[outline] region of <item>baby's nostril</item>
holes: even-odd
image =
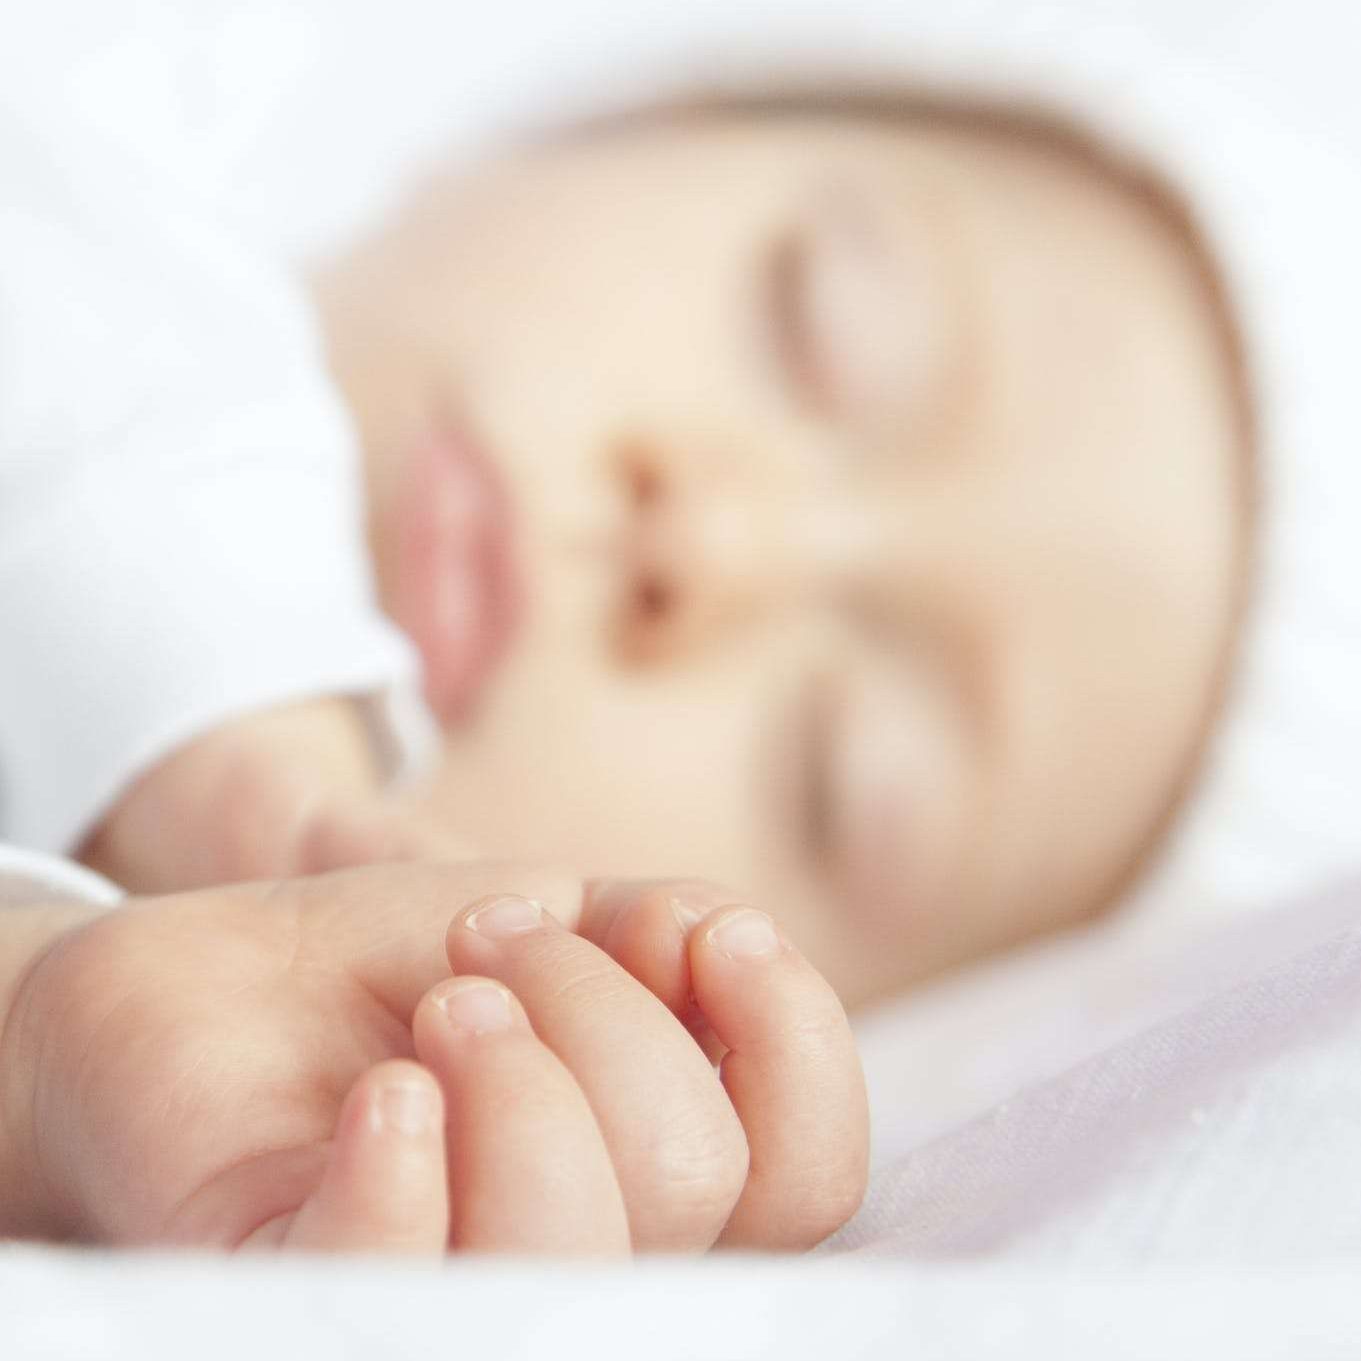
[[[617,460],[625,495],[632,506],[639,509],[653,506],[661,500],[665,491],[665,482],[658,457],[645,445],[637,441],[629,441],[622,446],[618,453]]]
[[[654,467],[638,464],[633,467],[630,477],[629,488],[630,498],[634,505],[640,507],[652,506],[661,499],[663,487],[661,476]]]
[[[676,592],[671,584],[658,575],[650,574],[641,579],[634,588],[634,605],[636,612],[644,621],[655,624],[674,612],[676,604]]]
[[[655,663],[665,658],[678,638],[675,619],[681,596],[674,582],[664,575],[647,570],[634,578],[627,587],[616,622],[615,643],[621,658],[628,663],[641,666]]]

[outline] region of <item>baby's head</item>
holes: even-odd
[[[1215,718],[1247,572],[1251,470],[1239,372],[1211,268],[1172,202],[1062,133],[923,109],[894,115],[864,107],[737,108],[635,121],[548,143],[426,187],[394,221],[322,273],[319,289],[337,373],[355,408],[369,455],[373,542],[384,600],[426,653],[432,698],[452,721],[439,796],[453,823],[488,853],[551,855],[606,873],[698,873],[728,882],[775,911],[851,1002],[1103,908],[1117,898],[1173,817]],[[494,675],[476,663],[506,642]]]

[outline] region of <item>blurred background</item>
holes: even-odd
[[[600,107],[652,100],[661,89],[718,89],[752,80],[835,67],[895,77],[956,63],[961,50],[1044,64],[1045,53],[1135,82],[1147,54],[1195,79],[1223,83],[1226,94],[1287,127],[1361,155],[1361,110],[1356,92],[1361,10],[1344,0],[1033,0],[962,0],[944,7],[910,0],[848,0],[837,4],[790,0],[503,0],[499,3],[443,3],[439,0],[183,0],[179,2],[57,0],[41,6],[8,5],[0,69],[11,89],[57,80],[49,94],[148,157],[174,167],[229,209],[263,241],[303,254],[333,241],[379,209],[392,186],[436,154],[482,152],[513,132]]]

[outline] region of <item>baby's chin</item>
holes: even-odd
[[[513,548],[513,517],[504,485],[491,460],[468,432],[448,425],[427,433],[407,456],[401,491],[393,504],[388,532],[394,564],[387,604],[390,614],[417,647],[423,663],[426,699],[443,726],[457,726],[470,717],[513,641],[520,621],[521,595]]]

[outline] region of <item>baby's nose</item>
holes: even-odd
[[[806,608],[852,577],[868,546],[863,519],[843,500],[742,475],[744,470],[691,469],[685,478],[656,469],[634,484],[623,563],[625,600],[619,637],[624,651],[633,660],[646,661],[679,656],[723,640],[779,612]]]

